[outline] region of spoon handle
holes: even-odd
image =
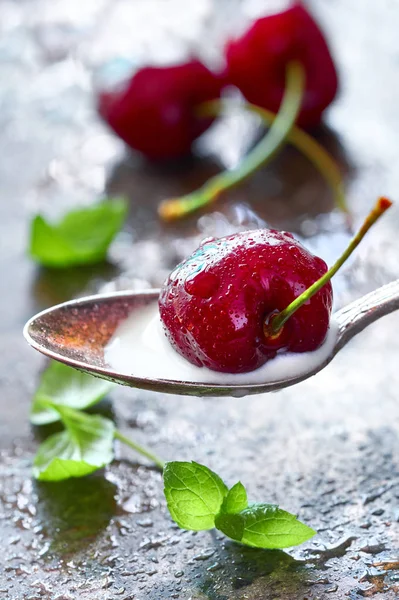
[[[399,279],[377,289],[344,307],[335,314],[339,329],[338,338],[334,350],[334,355],[351,339],[376,320],[398,309],[399,309]]]

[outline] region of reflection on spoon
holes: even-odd
[[[151,319],[143,321],[143,311],[152,311],[160,290],[150,290],[139,292],[125,292],[94,296],[65,303],[46,310],[33,317],[24,327],[24,336],[33,347],[49,357],[92,374],[129,386],[167,393],[200,396],[241,396],[275,391],[298,383],[317,373],[326,366],[351,338],[377,319],[399,308],[399,279],[363,297],[335,313],[327,340],[318,351],[302,356],[282,355],[273,369],[272,361],[256,372],[238,375],[223,375],[203,369],[198,377],[192,375],[194,368],[168,348],[168,368],[160,364],[165,359],[166,351],[151,358],[151,343],[147,344],[145,361],[152,361],[151,370],[135,369],[132,358],[132,366],[120,358],[124,351],[118,352],[117,346],[128,342],[130,350],[135,336],[143,352],[143,325],[145,321],[151,328]],[[170,360],[173,364],[173,372],[170,366]],[[132,325],[137,317],[137,323]],[[114,358],[119,353],[119,359]],[[313,355],[310,361],[309,354]]]

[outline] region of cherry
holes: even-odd
[[[306,78],[306,85],[301,110],[296,122],[302,127],[312,127],[320,122],[322,113],[332,101],[337,93],[338,83],[337,73],[326,41],[319,27],[302,2],[296,1],[285,11],[258,19],[241,38],[229,42],[226,47],[227,72],[226,77],[228,81],[238,87],[249,102],[277,113],[284,92],[286,68],[289,62],[296,60],[304,67]]]
[[[283,330],[283,335],[265,337],[264,332],[265,318],[283,309],[328,270],[324,261],[310,254],[291,234],[272,230],[256,230],[236,234],[202,244],[193,254],[173,271],[161,293],[159,303],[161,316],[167,336],[173,347],[193,364],[224,372],[243,372],[255,369],[274,356],[281,349],[299,352],[316,349],[324,340],[328,329],[332,303],[332,289],[329,283],[321,290],[289,320]]]
[[[308,251],[289,233],[263,229],[238,233],[219,239],[206,240],[192,255],[175,268],[163,286],[159,299],[160,314],[168,339],[175,350],[194,365],[207,367],[213,370],[230,373],[246,372],[258,368],[281,351],[300,352],[313,351],[323,343],[329,328],[333,294],[330,280],[350,255],[373,224],[392,204],[387,198],[380,198],[347,248],[328,272],[324,261]]]
[[[198,60],[191,60],[190,62],[168,67],[146,67],[136,72],[130,80],[119,89],[100,93],[98,97],[98,109],[101,116],[114,131],[128,145],[151,159],[164,159],[173,158],[189,153],[193,141],[203,133],[213,123],[213,118],[199,116],[195,111],[195,107],[204,102],[219,98],[222,87],[222,80]]]

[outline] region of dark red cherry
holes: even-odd
[[[329,282],[290,317],[276,336],[269,335],[265,326],[277,311],[281,311],[328,270],[324,261],[310,253],[288,233],[262,229],[235,234],[224,238],[204,242],[192,255],[175,268],[167,280],[161,292],[159,302],[160,313],[168,339],[177,352],[194,364],[218,371],[233,373],[246,372],[258,368],[281,351],[301,352],[314,350],[322,344],[328,331],[332,304],[332,288]]]
[[[119,137],[128,145],[151,159],[165,159],[177,157],[189,153],[194,140],[202,134],[211,124],[214,119],[199,117],[195,111],[201,103],[219,98],[223,82],[197,59],[186,63],[169,67],[145,67],[138,71],[123,87],[112,92],[101,92],[98,98],[98,109],[101,116]]]
[[[286,69],[289,62],[296,61],[301,63],[305,72],[305,91],[300,113],[297,119],[298,124],[305,127],[317,125],[325,108],[331,103],[337,93],[338,83],[337,73],[327,43],[318,25],[301,2],[294,2],[287,10],[258,19],[241,38],[229,42],[226,47],[227,79],[239,88],[248,101],[277,113],[281,102],[285,86]]]

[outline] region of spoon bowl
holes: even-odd
[[[211,384],[187,381],[138,377],[112,369],[104,360],[104,349],[120,324],[133,314],[135,310],[141,309],[157,300],[160,290],[147,290],[96,295],[60,304],[37,314],[29,320],[24,329],[25,338],[31,346],[48,357],[93,375],[132,387],[166,393],[199,396],[227,396],[238,397],[276,391],[298,383],[314,375],[325,367],[344,346],[358,333],[377,319],[399,308],[399,279],[368,294],[336,312],[334,316],[338,330],[334,346],[326,358],[314,368],[299,376],[265,383],[239,384]]]

